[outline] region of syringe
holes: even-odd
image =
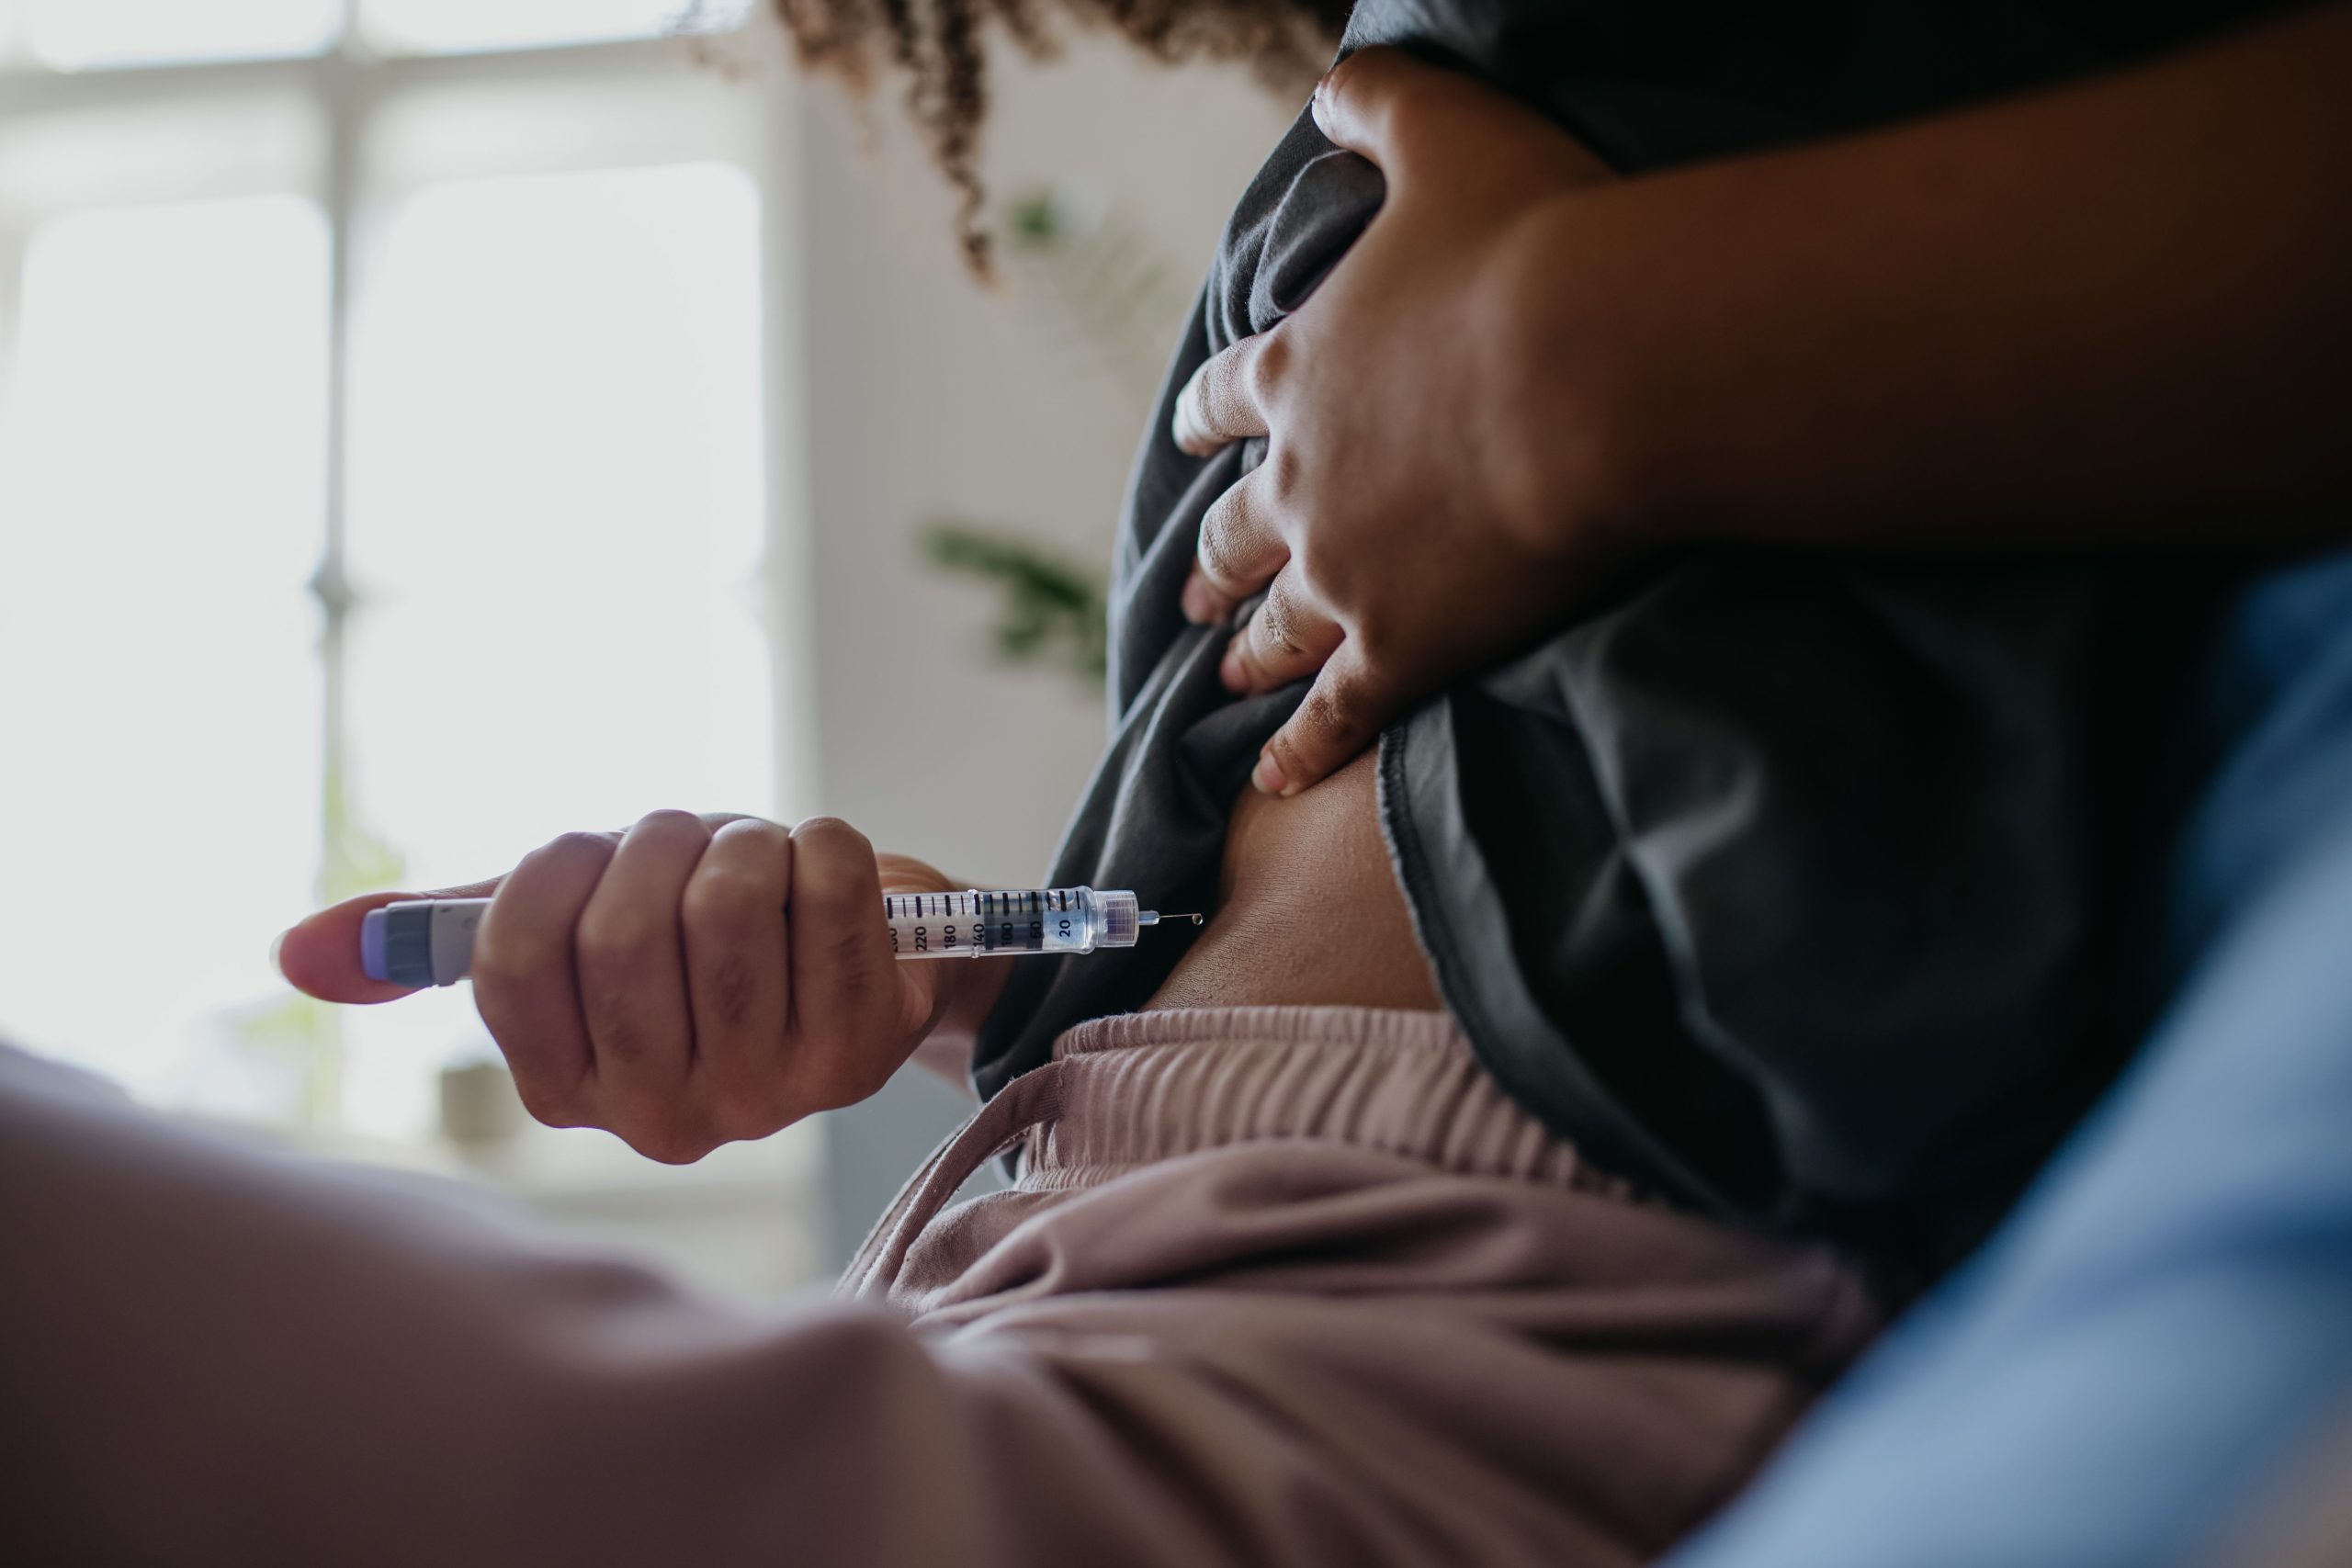
[[[1142,929],[1177,919],[1201,923],[1199,915],[1166,916],[1141,908],[1136,893],[1080,887],[1045,890],[886,895],[883,904],[892,952],[900,960],[1059,953],[1079,954],[1135,946]],[[491,902],[488,898],[399,901],[366,914],[361,937],[362,968],[370,978],[414,987],[453,985],[469,972],[476,929]]]

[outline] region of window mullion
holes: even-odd
[[[379,86],[373,69],[340,49],[314,62],[311,76],[326,137],[320,191],[329,233],[329,280],[322,544],[318,567],[310,586],[320,611],[319,646],[322,705],[320,894],[328,899],[344,896],[339,872],[350,856],[350,818],[348,717],[348,638],[356,598],[348,572],[348,513],[353,312],[358,261],[356,236],[364,139]],[[339,1122],[343,1046],[332,1011],[322,1013],[315,1032],[308,1092],[310,1119],[317,1125]]]

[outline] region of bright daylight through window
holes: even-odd
[[[305,1004],[267,966],[269,936],[323,896],[475,879],[567,827],[624,824],[656,805],[775,809],[762,307],[767,88],[711,64],[708,40],[680,39],[675,0],[0,0],[0,741],[9,761],[0,840],[0,1032],[89,1062],[157,1102],[384,1148],[422,1147],[443,1120],[444,1069],[487,1046],[462,991],[356,1012]],[[732,27],[743,7],[703,5],[695,28]]]

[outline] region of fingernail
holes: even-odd
[[[1182,610],[1187,620],[1196,625],[1207,625],[1217,618],[1217,607],[1213,594],[1203,579],[1195,577],[1187,580],[1181,595]]]
[[[291,929],[279,932],[272,941],[269,949],[269,964],[273,972],[282,976],[284,973],[281,959],[282,950]]]
[[[1264,794],[1279,796],[1287,794],[1286,782],[1283,772],[1270,750],[1261,754],[1252,773],[1251,779],[1253,785]]]
[[[1237,694],[1245,693],[1249,688],[1249,678],[1240,652],[1240,644],[1238,638],[1229,644],[1222,659],[1219,669],[1220,680],[1227,690]]]

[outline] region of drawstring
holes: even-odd
[[[1032,1128],[1060,1115],[1062,1063],[1057,1059],[1016,1078],[948,1137],[913,1175],[876,1225],[843,1274],[834,1294],[843,1297],[879,1295],[897,1276],[916,1239],[975,1171],[1022,1138]]]

